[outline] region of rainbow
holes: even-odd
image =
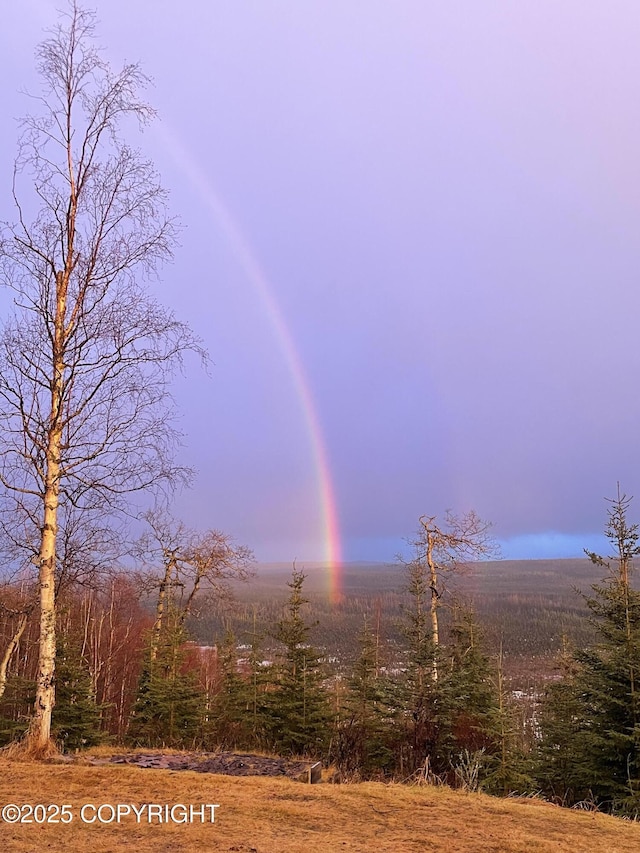
[[[175,135],[163,127],[155,125],[164,145],[170,153],[172,158],[206,205],[224,236],[248,279],[261,298],[290,372],[305,422],[315,469],[321,514],[324,548],[323,562],[327,564],[329,597],[334,604],[342,598],[341,565],[342,556],[337,507],[325,443],[312,394],[299,354],[267,277],[262,269],[236,221],[204,173]]]

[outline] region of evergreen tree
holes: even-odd
[[[628,523],[627,514],[631,499],[618,491],[617,497],[610,502],[606,535],[614,547],[614,555],[608,559],[587,551],[592,561],[606,570],[606,578],[592,587],[593,595],[585,596],[597,633],[597,643],[592,647],[575,653],[575,669],[562,688],[558,687],[544,719],[543,746],[546,753],[555,748],[557,753],[570,748],[573,752],[576,771],[562,792],[565,797],[584,796],[585,790],[603,808],[615,812],[636,815],[640,809],[640,593],[632,587],[633,561],[640,553],[638,525]],[[552,788],[559,782],[556,775],[546,783]]]
[[[557,663],[562,677],[547,686],[541,704],[538,720],[540,735],[535,754],[534,774],[538,784],[548,797],[559,804],[569,806],[588,797],[591,779],[581,743],[585,726],[578,675],[581,668],[575,658],[575,652],[571,653],[565,647]]]
[[[156,746],[179,747],[192,744],[202,736],[202,727],[205,704],[204,693],[193,673],[185,670],[184,635],[182,628],[175,625],[172,629],[167,628],[160,642],[155,637],[149,644],[139,683],[138,692],[127,734],[128,741],[137,746]]]
[[[450,641],[442,666],[442,704],[443,708],[439,749],[442,761],[452,766],[459,762],[462,755],[483,754],[487,759],[496,752],[500,734],[500,703],[492,676],[489,658],[483,648],[481,630],[471,608],[456,606],[453,613]]]
[[[511,694],[505,683],[503,664],[502,642],[501,641],[496,674],[496,688],[497,710],[495,731],[496,735],[495,747],[488,763],[482,783],[482,788],[493,795],[507,796],[512,793],[527,793],[533,789],[534,783],[530,774],[531,762],[524,746],[525,728]]]
[[[377,773],[387,774],[392,770],[393,754],[390,725],[395,715],[390,684],[380,671],[376,639],[365,618],[364,626],[359,638],[360,653],[348,683],[348,693],[341,712],[338,727],[337,763],[342,772],[356,773],[365,778],[369,778]]]
[[[219,674],[215,692],[210,703],[210,719],[213,736],[217,745],[228,747],[236,747],[244,741],[242,725],[246,710],[247,694],[243,680],[238,672],[236,638],[231,629],[227,628],[223,642],[219,646],[218,660]]]
[[[20,738],[27,730],[29,723],[29,712],[35,700],[36,685],[34,681],[20,676],[12,675],[7,680],[5,691],[0,701],[0,748]]]
[[[434,646],[431,622],[431,586],[428,568],[423,560],[417,559],[407,565],[408,579],[407,591],[411,599],[410,609],[406,613],[404,632],[407,643],[406,653],[407,661],[402,677],[395,684],[395,705],[401,711],[396,718],[395,735],[396,767],[403,777],[429,765],[432,770],[439,739],[442,690],[437,677],[442,650],[440,646]],[[440,766],[438,770],[447,769]]]
[[[247,694],[245,724],[250,733],[250,737],[253,747],[264,747],[267,743],[268,719],[267,692],[269,688],[268,669],[265,665],[262,644],[264,637],[256,629],[256,613],[254,607],[253,618],[253,628],[249,635],[250,647],[247,663],[248,667],[247,671],[246,690]]]
[[[241,673],[238,666],[236,638],[231,629],[227,628],[224,639],[220,645],[219,660],[219,676],[214,694],[211,699],[209,716],[212,737],[216,745],[231,748],[258,748],[264,740],[264,676],[262,671],[260,651],[257,637],[253,640],[248,661],[249,672]]]
[[[600,641],[592,648],[579,652],[576,657],[581,666],[579,680],[585,725],[581,740],[583,755],[591,774],[591,790],[601,804],[615,811],[636,813],[640,807],[640,709],[639,698],[640,658],[640,593],[631,586],[634,559],[640,552],[638,524],[629,525],[626,517],[631,498],[621,495],[619,488],[617,498],[611,501],[606,535],[615,548],[614,556],[608,559],[589,553],[593,562],[608,571],[602,584],[593,586],[593,595],[586,600],[593,617]]]
[[[277,749],[293,754],[304,754],[317,755],[322,753],[327,743],[331,716],[327,696],[322,684],[323,676],[319,653],[309,644],[308,639],[312,626],[306,623],[302,614],[303,607],[308,601],[301,592],[306,575],[293,567],[292,580],[287,584],[291,590],[284,618],[278,622],[274,637],[283,647],[281,658],[272,671],[273,689],[266,697],[268,701],[268,731],[270,739]]]
[[[57,650],[56,659],[56,703],[53,710],[52,727],[52,735],[63,747],[65,751],[80,749],[96,745],[104,739],[101,724],[102,707],[97,705],[90,673],[87,663],[83,658],[77,645],[65,638]]]

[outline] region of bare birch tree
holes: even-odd
[[[253,553],[247,546],[235,544],[229,536],[217,530],[199,533],[174,520],[164,513],[152,512],[145,515],[150,531],[140,540],[140,551],[153,565],[141,575],[141,586],[155,596],[155,619],[151,635],[151,661],[155,660],[163,629],[171,618],[174,628],[182,629],[200,597],[206,600],[208,596],[226,594],[228,580],[247,580],[253,573]],[[157,568],[158,563],[162,563],[162,569]]]
[[[186,349],[201,351],[189,328],[155,302],[144,283],[172,255],[177,229],[166,208],[166,197],[151,163],[120,139],[122,123],[145,125],[155,113],[138,95],[148,81],[136,64],[113,73],[94,43],[94,16],[73,2],[59,24],[37,50],[38,70],[44,87],[33,99],[38,111],[23,120],[12,190],[18,221],[4,228],[0,244],[1,282],[14,292],[14,307],[0,336],[0,482],[5,490],[3,524],[32,548],[32,560],[39,568],[40,610],[39,666],[35,708],[25,747],[39,757],[52,751],[50,729],[54,695],[56,588],[56,539],[66,519],[81,513],[103,517],[124,508],[128,493],[169,487],[186,474],[173,464],[173,452],[179,436],[174,427],[168,384]]]
[[[4,695],[7,685],[9,666],[19,644],[28,622],[30,615],[34,608],[35,600],[27,598],[16,607],[8,607],[4,602],[0,603],[0,615],[7,617],[10,624],[9,633],[5,648],[0,661],[0,700]]]
[[[415,585],[417,576],[424,579],[424,586],[429,588],[429,612],[431,627],[431,639],[434,652],[432,667],[432,681],[438,680],[437,648],[440,642],[439,619],[438,613],[446,586],[447,575],[463,572],[471,563],[497,555],[497,546],[490,534],[491,524],[483,520],[472,510],[458,517],[447,510],[443,524],[438,524],[436,516],[422,515],[419,520],[420,526],[417,537],[412,543],[415,550],[415,557],[409,564],[412,579]]]

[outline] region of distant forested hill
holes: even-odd
[[[526,680],[551,670],[553,658],[565,641],[581,646],[591,641],[592,633],[585,604],[578,591],[589,592],[592,584],[601,580],[602,570],[586,559],[496,561],[475,564],[465,576],[451,577],[442,610],[445,635],[449,610],[456,604],[473,606],[484,631],[489,650],[496,653],[502,644],[507,673]],[[332,604],[329,593],[329,571],[320,564],[298,565],[306,574],[305,595],[309,599],[308,614],[317,623],[311,641],[325,649],[327,656],[343,665],[349,665],[356,656],[357,638],[365,619],[380,636],[391,666],[402,663],[394,658],[400,644],[402,613],[407,604],[403,566],[380,563],[345,563],[340,570],[342,600]],[[281,615],[292,567],[284,564],[269,564],[259,566],[257,576],[250,583],[234,585],[235,600],[212,600],[190,627],[199,642],[209,644],[221,637],[226,623],[231,626],[239,642],[249,642],[254,634],[261,635],[266,652],[274,646],[269,634]]]

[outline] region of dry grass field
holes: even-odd
[[[536,800],[502,800],[478,794],[466,794],[442,788],[365,783],[354,785],[305,785],[284,779],[236,778],[185,771],[151,770],[128,766],[98,766],[24,763],[0,759],[0,804],[69,804],[64,823],[0,823],[0,849],[5,853],[39,853],[58,850],[67,853],[93,853],[187,851],[235,851],[239,853],[356,853],[422,853],[439,850],[448,853],[541,853],[636,853],[640,848],[640,825],[592,813],[564,810]],[[198,817],[187,823],[148,821],[148,811],[142,810],[139,824],[134,814],[122,814],[121,821],[83,823],[80,816],[83,805],[88,821],[96,817],[96,806],[103,804],[149,804],[219,804],[212,824],[207,809],[204,824]],[[108,806],[101,814],[105,821],[114,814]],[[176,808],[174,815],[179,820],[184,812]]]

